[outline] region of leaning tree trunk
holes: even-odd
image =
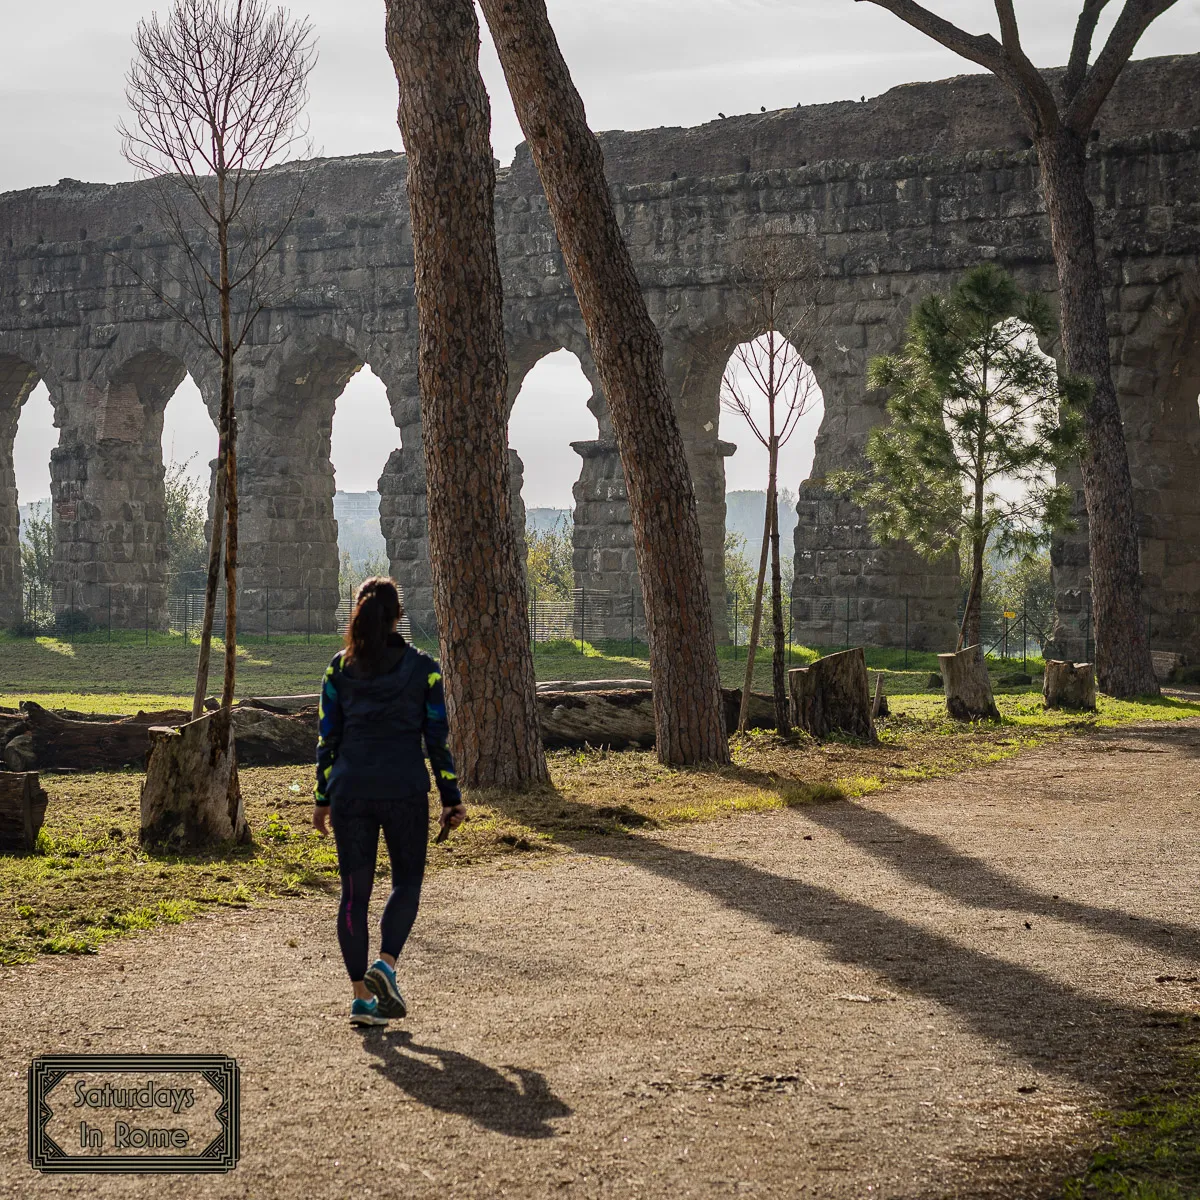
[[[1068,371],[1093,381],[1094,393],[1085,413],[1086,446],[1081,463],[1088,519],[1092,607],[1095,619],[1095,656],[1100,690],[1118,697],[1159,693],[1145,628],[1132,481],[1120,411],[1111,369],[1103,279],[1096,250],[1093,206],[1086,190],[1086,140],[1065,128],[1036,140],[1058,274],[1062,338]]]
[[[641,288],[615,216],[599,144],[588,127],[583,105],[556,41],[543,0],[481,0],[513,100],[546,195],[564,259],[576,293],[619,446],[627,488],[646,615],[660,760],[673,764],[728,760],[712,614],[692,481],[664,369],[661,338],[649,316]]]
[[[978,645],[971,645],[954,653],[938,655],[947,709],[951,716],[960,720],[974,720],[987,719],[999,721],[1001,716],[995,703],[985,661]]]
[[[513,528],[506,424],[507,360],[502,317],[502,290],[494,227],[494,175],[488,98],[478,69],[479,29],[472,0],[387,0],[387,41],[400,89],[399,120],[408,158],[407,188],[411,213],[419,335],[418,359],[434,597],[446,675],[447,701],[462,780],[470,787],[526,788],[546,783],[549,777],[538,728],[534,668],[528,635],[525,580]]]

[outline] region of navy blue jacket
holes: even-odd
[[[427,795],[431,785],[421,741],[432,765],[443,806],[461,803],[454,761],[447,745],[449,732],[441,673],[435,660],[393,633],[379,671],[370,676],[343,662],[343,652],[336,655],[326,670],[321,690],[315,802],[325,806],[337,795],[374,799]]]

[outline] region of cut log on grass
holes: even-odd
[[[630,689],[604,692],[537,692],[537,702],[543,742],[546,749],[577,748],[587,746],[617,750],[652,747],[655,742],[655,721],[651,689]]]
[[[231,713],[218,711],[177,727],[153,727],[149,732],[150,750],[141,797],[141,843],[170,851],[185,851],[250,840],[250,832],[245,817],[239,785]]]
[[[595,680],[564,680],[539,682],[536,690],[558,692],[636,690],[649,690],[653,687],[649,679],[597,679]]]
[[[28,772],[34,770],[37,765],[32,734],[26,733],[10,739],[5,746],[3,755],[5,767],[10,771],[17,772]]]
[[[1074,663],[1058,660],[1048,660],[1045,665],[1043,689],[1044,702],[1047,708],[1064,708],[1091,711],[1096,710],[1096,685],[1093,663]]]
[[[746,730],[775,729],[777,724],[773,694],[750,692]],[[726,720],[726,729],[731,734],[737,729],[740,715],[742,689],[723,689],[722,693]]]
[[[977,646],[970,646],[956,653],[938,654],[947,709],[950,715],[956,719],[972,721],[986,719],[999,721],[1001,717],[994,700],[990,678]]]
[[[47,794],[40,786],[37,773],[0,773],[0,852],[9,853],[31,852],[36,849],[38,833],[43,823],[48,800]]]
[[[317,733],[317,717],[315,709],[306,714],[284,715],[256,707],[240,706],[233,709],[233,721],[238,764],[242,766],[268,766],[310,764],[315,760]]]
[[[863,648],[856,648],[817,659],[808,667],[788,672],[793,724],[816,738],[823,739],[837,732],[874,743],[876,737],[871,715],[871,698]]]
[[[148,731],[152,726],[186,720],[189,715],[181,710],[146,714],[115,721],[67,719],[28,700],[22,707],[32,735],[34,758],[40,770],[57,769],[88,771],[109,771],[128,766],[140,767],[144,764],[149,744]]]

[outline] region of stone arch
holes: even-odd
[[[599,591],[599,586],[590,580],[593,555],[586,514],[575,515],[582,495],[586,497],[587,485],[579,481],[585,476],[588,461],[582,451],[597,442],[599,430],[591,407],[595,401],[595,389],[584,373],[578,355],[564,347],[552,347],[531,361],[510,362],[508,421],[510,477],[513,523],[523,561],[525,557],[528,510],[526,491],[530,480],[544,478],[545,464],[531,450],[531,440],[553,422],[574,426],[547,457],[555,459],[554,471],[575,476],[571,481],[570,522],[572,542],[572,587]],[[546,388],[552,379],[562,406],[554,413],[546,403]],[[570,470],[570,463],[576,461],[570,451],[580,456],[578,472]],[[543,405],[535,412],[534,395],[541,395]],[[524,443],[525,455],[517,448]]]
[[[799,488],[811,473],[817,429],[824,415],[824,399],[816,374],[801,351],[778,329],[758,331],[732,348],[722,375],[718,432],[729,451],[722,460],[730,460],[740,480],[735,488],[728,465],[724,471],[724,512],[723,551],[727,553],[730,536],[736,523],[745,542],[741,552],[755,574],[760,560],[765,514],[765,494],[768,472],[768,450],[737,405],[746,405],[759,431],[765,436],[768,430],[767,390],[772,357],[779,384],[777,411],[780,435],[787,439],[781,447],[778,473],[780,546],[783,573],[785,624],[789,623],[787,593],[793,592],[796,574],[793,562]],[[737,605],[727,593],[726,598],[731,637],[740,641],[749,619],[749,606]],[[763,504],[740,495],[746,492],[763,494]],[[736,495],[737,508],[731,510],[730,497]],[[794,416],[787,416],[792,405],[797,407]],[[770,614],[766,608],[763,619],[769,622]]]
[[[8,627],[21,620],[23,612],[19,504],[13,451],[21,409],[42,377],[33,363],[18,355],[0,352],[0,627]]]
[[[237,401],[243,414],[239,459],[242,510],[241,539],[243,569],[240,624],[249,632],[332,632],[339,600],[337,523],[333,512],[334,472],[331,457],[332,426],[336,405],[351,378],[369,363],[364,349],[344,340],[325,336],[288,343],[268,369],[247,380]],[[390,370],[383,365],[373,372],[385,385],[400,445],[393,453],[380,478],[382,531],[388,544],[391,566],[405,590],[406,607],[412,603],[406,572],[397,561],[395,484],[397,458],[404,453],[399,415],[409,404],[408,393],[394,392],[389,382]]]

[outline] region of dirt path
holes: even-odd
[[[226,914],[108,947],[97,958],[48,960],[0,974],[0,1022],[6,1049],[0,1099],[0,1196],[202,1197],[887,1196],[1037,1196],[1067,1169],[1090,1137],[1090,1113],[1152,1066],[1167,1034],[1156,1011],[1196,1009],[1200,986],[1155,978],[1200,975],[1200,912],[1197,905],[1200,724],[1109,731],[966,775],[847,803],[718,822],[618,841],[523,869],[445,872],[433,879],[401,979],[415,1011],[399,1029],[360,1036],[348,1027],[329,899]],[[242,1162],[233,1174],[211,1177],[40,1177],[25,1165],[25,1067],[37,1052],[212,1051],[237,1056],[242,1070]]]

